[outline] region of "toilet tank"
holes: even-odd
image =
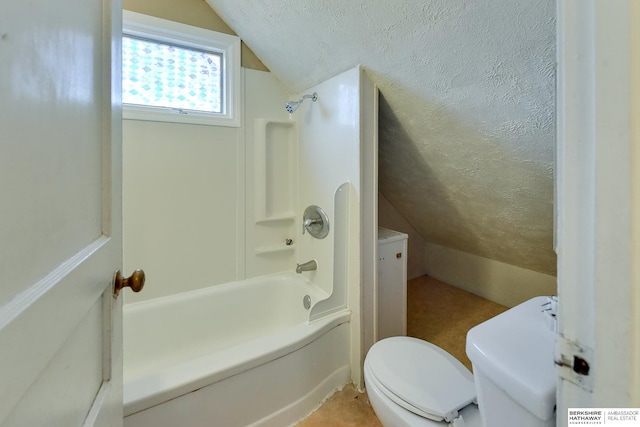
[[[555,340],[555,334],[545,321],[542,306],[548,301],[548,297],[536,297],[517,306],[471,329],[467,335],[466,352],[473,365],[474,379],[481,416],[485,427],[548,427],[555,426],[556,378],[553,352]]]

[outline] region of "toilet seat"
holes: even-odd
[[[431,420],[452,422],[458,415],[459,411],[476,400],[475,386],[472,373],[455,358],[440,348],[423,340],[407,337],[392,337],[380,341],[373,345],[367,355],[368,370],[380,391],[392,401],[409,411]]]

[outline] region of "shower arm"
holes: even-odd
[[[317,101],[317,93],[315,92],[312,94],[307,94],[303,96],[302,97],[298,102],[302,102],[304,99],[311,98],[313,102]]]

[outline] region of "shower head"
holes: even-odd
[[[292,101],[287,103],[286,103],[285,107],[288,113],[291,114],[297,110],[301,104],[303,102],[299,101]]]
[[[313,102],[317,101],[317,94],[315,91],[313,94],[309,95],[305,95],[297,101],[291,101],[285,104],[285,107],[288,113],[291,114],[297,110],[306,98],[311,98]]]

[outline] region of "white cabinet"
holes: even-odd
[[[382,228],[378,228],[378,276],[376,302],[377,309],[376,322],[376,341],[391,336],[406,335],[407,329],[407,296],[406,292],[407,286],[407,249],[408,235],[406,234]]]

